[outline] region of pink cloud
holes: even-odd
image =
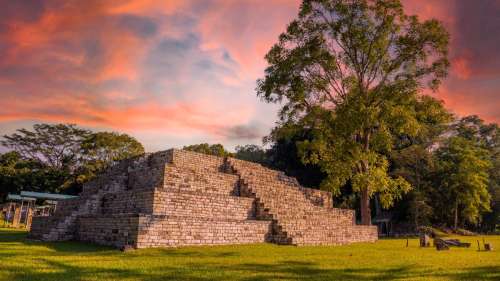
[[[217,5],[207,11],[200,20],[198,28],[203,40],[203,46],[207,49],[214,49],[219,48],[226,49],[232,57],[240,66],[244,76],[254,79],[262,74],[266,64],[264,57],[275,42],[276,44],[279,34],[285,31],[287,25],[297,14],[300,1],[282,0],[266,1],[265,3],[257,0],[243,1],[217,1]]]
[[[236,123],[243,123],[252,112],[248,108],[237,111],[230,111],[223,114],[223,106],[206,100],[201,100],[190,102],[176,102],[172,104],[164,105],[152,102],[148,102],[128,107],[108,106],[96,107],[92,101],[85,99],[76,99],[59,96],[49,99],[39,100],[35,97],[31,100],[11,100],[4,102],[5,109],[0,115],[0,122],[19,120],[38,120],[51,122],[55,120],[62,122],[77,123],[81,125],[93,127],[107,127],[122,130],[132,130],[138,132],[144,131],[167,130],[172,133],[189,135],[195,133],[205,132],[212,136],[222,136],[225,130],[232,126],[228,119]]]
[[[456,58],[452,60],[452,70],[454,74],[458,77],[462,79],[466,79],[470,78],[472,72],[470,68],[469,61],[464,57],[456,57]]]
[[[186,136],[195,134],[206,137],[231,138],[230,128],[247,128],[258,130],[247,124],[260,124],[267,129],[276,121],[275,108],[259,101],[255,96],[255,79],[262,77],[266,64],[264,57],[291,20],[297,16],[300,0],[244,0],[176,1],[150,0],[132,1],[52,1],[34,14],[16,6],[0,19],[0,41],[2,45],[0,56],[0,109],[0,122],[13,122],[17,120],[30,120],[52,122],[70,122],[95,127],[104,127],[138,133],[160,131]],[[450,57],[452,64],[450,76],[436,95],[444,100],[449,108],[462,115],[477,114],[492,122],[499,122],[500,98],[495,94],[500,85],[498,81],[498,55],[492,51],[497,39],[477,40],[473,35],[480,34],[478,21],[468,29],[466,24],[480,17],[477,11],[468,13],[467,1],[451,0],[403,0],[406,11],[423,19],[437,18],[442,21],[451,34]],[[500,8],[492,4],[491,10]]]

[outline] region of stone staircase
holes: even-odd
[[[261,243],[266,242],[290,245],[335,245],[357,242],[375,241],[377,237],[376,227],[354,225],[354,211],[334,208],[331,193],[302,187],[295,178],[287,177],[284,173],[268,169],[258,164],[230,158],[223,158],[186,151],[173,149],[119,162],[92,181],[85,184],[83,191],[78,198],[61,201],[52,217],[34,217],[30,237],[47,241],[77,240],[119,247],[131,246],[137,248],[173,246]]]
[[[165,165],[163,185],[155,190],[152,215],[145,216],[139,227],[140,236],[137,242],[137,248],[168,246],[236,244],[259,243],[269,242],[272,238],[271,229],[272,221],[261,217],[257,218],[256,213],[255,198],[240,194],[240,179],[238,175],[226,173],[222,171],[226,159],[196,153],[179,151],[171,162]]]
[[[339,245],[354,242],[367,241],[371,242],[377,240],[377,230],[375,226],[359,226],[355,225],[354,211],[343,209],[333,208],[330,200],[331,194],[302,187],[292,178],[286,176],[281,172],[271,170],[254,163],[228,158],[227,165],[230,171],[235,173],[240,177],[242,185],[242,192],[246,192],[258,199],[258,206],[261,210],[260,216],[264,218],[271,218],[275,224],[274,228],[280,238],[274,243],[298,245]]]
[[[92,190],[93,191],[82,192],[78,198],[61,201],[55,215],[51,217],[45,217],[37,218],[40,220],[34,230],[33,229],[30,233],[31,238],[40,239],[46,241],[66,241],[74,239],[77,217],[87,215],[97,208],[96,207],[102,195],[103,191],[102,189]],[[43,227],[43,230],[38,229]]]

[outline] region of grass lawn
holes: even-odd
[[[468,249],[453,248],[449,251],[438,252],[433,248],[419,249],[417,239],[411,239],[407,248],[405,239],[392,239],[382,240],[374,244],[359,244],[335,247],[299,247],[262,244],[239,246],[187,247],[176,249],[151,249],[122,252],[109,248],[72,242],[48,243],[25,241],[26,232],[0,228],[0,281],[9,280],[246,280],[251,281],[264,280],[500,280],[500,236],[490,236],[485,239],[493,244],[494,252],[478,252],[476,240],[482,238],[474,237],[461,237],[462,240],[473,242],[473,246]]]

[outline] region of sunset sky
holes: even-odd
[[[143,143],[148,152],[202,142],[222,143],[231,149],[238,144],[259,143],[275,122],[277,106],[263,103],[255,95],[255,81],[262,76],[266,64],[263,57],[289,22],[296,16],[300,2],[293,0],[131,0],[83,0],[79,1],[57,0],[0,0],[0,133],[7,134],[18,128],[41,122],[58,123],[75,123],[94,130],[112,130],[131,134]],[[446,106],[459,115],[476,114],[489,122],[500,122],[500,0],[405,0],[404,4],[408,13],[417,14],[423,19],[436,18],[444,22],[452,37],[450,47],[451,73],[441,89],[432,95],[445,101]]]

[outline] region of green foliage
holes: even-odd
[[[14,151],[1,155],[0,160],[0,195],[4,195],[10,192],[18,192],[22,190],[30,190],[46,192],[64,192],[77,193],[83,183],[93,178],[95,174],[109,166],[113,162],[143,154],[145,150],[138,141],[127,135],[107,132],[95,133],[77,127],[71,124],[35,124],[32,131],[25,129],[20,129],[14,134],[5,136],[1,143]]]
[[[4,139],[0,143],[5,146],[18,152],[23,158],[37,161],[55,169],[74,169],[78,162],[78,157],[81,150],[81,144],[85,138],[89,137],[91,133],[90,131],[78,128],[72,124],[58,124],[54,125],[48,124],[35,124],[32,131],[23,128],[11,135],[4,135]]]
[[[247,161],[263,164],[265,165],[268,164],[269,159],[265,150],[259,146],[255,145],[245,145],[241,146],[239,145],[235,147],[236,152],[234,155],[235,158]]]
[[[321,186],[338,194],[341,187],[351,180],[353,189],[361,194],[363,223],[370,223],[368,206],[370,197],[379,193],[382,205],[388,207],[410,189],[410,185],[401,177],[392,178],[388,174],[388,161],[386,155],[394,147],[395,139],[401,135],[414,136],[424,132],[420,121],[425,116],[434,116],[430,110],[421,117],[422,105],[431,98],[418,98],[417,91],[426,85],[435,90],[446,75],[449,64],[447,57],[449,36],[441,23],[435,20],[419,21],[417,17],[405,15],[400,1],[394,0],[363,1],[317,0],[305,0],[301,6],[298,19],[291,22],[286,30],[266,56],[269,65],[265,78],[258,81],[257,94],[268,102],[284,102],[279,115],[283,126],[290,123],[297,124],[313,129],[315,135],[312,140],[300,143],[299,147],[304,163],[319,165],[327,177]]]
[[[473,115],[462,118],[457,123],[453,125],[453,130],[457,132],[459,136],[468,140],[477,146],[487,151],[489,161],[491,162],[491,167],[488,172],[489,178],[488,190],[491,197],[490,206],[491,212],[483,213],[480,229],[484,231],[494,231],[498,228],[500,228],[500,129],[498,125],[494,123],[490,124],[486,124],[483,120],[478,117]]]
[[[207,154],[208,155],[220,156],[221,157],[232,156],[232,153],[228,152],[223,146],[222,144],[216,144],[210,145],[207,143],[201,143],[203,144],[198,144],[186,146],[183,147],[184,150]]]
[[[21,182],[17,176],[18,172],[16,168],[16,164],[21,160],[21,156],[16,152],[8,152],[0,155],[0,201],[9,193],[13,192],[17,192],[20,188]]]
[[[405,199],[408,202],[402,204],[403,208],[395,209],[402,214],[398,216],[409,220],[414,223],[416,230],[422,225],[429,225],[432,219],[433,211],[433,206],[432,204],[434,199],[433,194],[435,181],[434,179],[436,166],[433,155],[428,149],[421,145],[412,145],[402,149],[396,150],[391,153],[390,159],[393,167],[392,168],[391,174],[395,176],[399,176],[403,178],[411,184],[413,188]]]
[[[85,182],[94,177],[96,173],[105,169],[115,162],[122,160],[139,156],[145,153],[144,148],[141,143],[134,138],[126,134],[120,134],[112,132],[100,132],[98,133],[94,133],[87,137],[81,144],[82,150],[82,159],[84,164],[81,169],[81,173],[78,177],[78,182]]]
[[[263,140],[267,143],[272,145],[271,146],[267,153],[269,158],[269,166],[275,169],[281,170],[290,176],[296,177],[301,184],[305,186],[315,188],[319,187],[325,176],[319,166],[311,164],[304,164],[300,155],[296,144],[306,140],[310,140],[313,136],[312,131],[299,124],[293,124],[289,123],[282,126],[274,128],[269,136],[268,136]]]
[[[455,214],[453,221],[456,229],[459,217],[463,217],[468,222],[473,223],[477,223],[481,213],[490,211],[490,201],[491,197],[488,191],[489,176],[488,172],[491,167],[491,163],[488,156],[488,151],[479,147],[472,141],[459,137],[451,137],[446,142],[437,152],[437,157],[439,165],[439,172],[441,180],[439,188],[442,189],[444,196],[443,200],[446,200],[448,208],[446,214]]]
[[[59,192],[61,187],[67,182],[67,171],[59,169],[55,169],[37,161],[38,160],[23,159],[19,153],[15,151],[11,151],[0,156],[0,201],[9,193],[18,193],[22,190],[42,191],[51,192]]]

